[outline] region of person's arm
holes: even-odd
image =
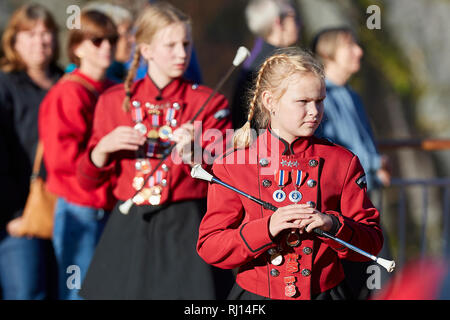
[[[342,188],[340,205],[341,211],[325,211],[325,213],[334,215],[339,220],[340,226],[336,233],[336,237],[345,241],[372,254],[377,255],[381,249],[383,244],[383,237],[379,222],[380,222],[380,216],[378,211],[371,202],[367,194],[367,189],[364,178],[365,174],[357,157],[354,155],[347,170],[346,177]],[[322,238],[322,240],[337,252],[340,258],[356,261],[366,261],[366,258],[328,238]]]
[[[245,214],[243,205],[237,193],[221,186],[217,184],[210,184],[208,191],[208,206],[207,211],[200,225],[199,232],[199,237],[197,245],[197,250],[200,256],[208,263],[224,269],[230,269],[238,267],[250,261],[267,250],[275,245],[272,241],[269,231],[269,224],[270,216],[268,216],[243,223],[243,219]],[[215,176],[225,182],[230,183],[230,177],[224,165],[214,164],[213,169]]]
[[[111,101],[111,98],[101,95],[97,103],[94,115],[92,134],[89,140],[87,151],[83,156],[77,167],[77,177],[82,187],[88,190],[94,189],[106,182],[110,177],[113,172],[115,165],[114,153],[121,150],[137,150],[139,145],[145,144],[145,137],[131,127],[117,124],[113,112],[115,112],[112,104],[118,101]],[[128,117],[124,111],[123,117]]]

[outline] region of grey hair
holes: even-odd
[[[270,33],[273,24],[277,18],[282,16],[286,14],[294,8],[290,0],[251,0],[247,6],[245,10],[245,14],[248,27],[252,33],[258,36],[265,37]]]
[[[109,3],[101,2],[92,2],[84,6],[82,10],[93,10],[98,11],[106,15],[113,20],[114,24],[117,26],[125,22],[133,22],[133,17],[130,11],[120,6]]]

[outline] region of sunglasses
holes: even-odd
[[[118,36],[112,36],[106,37],[94,37],[90,39],[89,39],[96,47],[100,47],[104,40],[107,40],[110,44],[112,46],[116,45],[116,44],[118,40]]]

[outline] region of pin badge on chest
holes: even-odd
[[[270,256],[270,260],[272,265],[278,266],[282,264],[283,262],[283,256],[279,253],[278,252]]]

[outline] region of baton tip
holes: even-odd
[[[382,258],[377,258],[376,262],[382,266],[390,273],[394,271],[395,267],[395,261],[391,260],[387,260]]]
[[[246,59],[250,56],[250,52],[246,47],[242,46],[238,48],[236,55],[233,61],[233,65],[236,67],[238,66]]]

